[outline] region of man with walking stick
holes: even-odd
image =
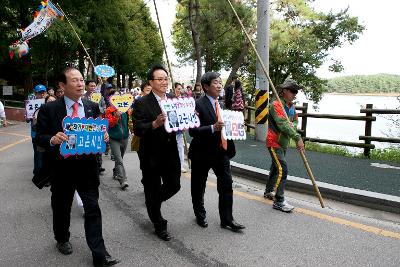
[[[296,81],[288,79],[282,84],[278,86],[280,95],[282,100],[282,105],[278,99],[274,99],[269,103],[268,126],[268,130],[266,144],[272,160],[269,176],[264,194],[264,197],[269,199],[274,200],[273,208],[284,212],[290,212],[295,208],[287,202],[284,197],[284,192],[288,171],[287,163],[285,158],[288,144],[289,144],[291,138],[295,140],[297,149],[304,152],[304,144],[299,133],[296,130],[298,121],[298,117],[293,102],[298,92],[302,87],[298,85]],[[290,119],[286,120],[286,115]]]

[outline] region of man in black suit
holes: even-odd
[[[224,125],[219,114],[220,107],[217,100],[222,87],[220,74],[215,72],[207,72],[201,77],[201,82],[205,95],[196,101],[196,110],[198,113],[200,121],[200,127],[189,129],[189,134],[193,137],[189,151],[189,157],[192,163],[191,178],[191,188],[192,202],[197,224],[202,227],[207,227],[206,212],[204,206],[204,194],[209,170],[212,168],[217,178],[217,188],[219,195],[219,210],[221,227],[237,232],[245,228],[244,226],[234,221],[232,213],[233,198],[232,181],[230,166],[230,160],[235,154],[235,147],[232,140],[223,140],[221,137],[221,131]]]
[[[50,153],[51,161],[49,165],[51,169],[52,180],[51,190],[52,194],[51,199],[51,204],[53,212],[53,228],[58,250],[63,254],[67,255],[73,252],[71,244],[69,241],[70,235],[69,229],[70,225],[70,214],[75,190],[78,192],[82,200],[85,212],[85,219],[84,226],[87,243],[92,253],[94,266],[111,266],[117,264],[119,261],[111,257],[106,250],[102,234],[102,229],[101,212],[98,203],[99,170],[97,166],[96,154],[87,155],[71,156],[64,159],[59,153],[61,142],[68,142],[68,136],[63,132],[62,123],[65,116],[78,117],[90,117],[97,118],[100,112],[98,105],[90,101],[82,99],[84,87],[84,80],[79,70],[68,66],[61,74],[59,78],[59,85],[64,91],[64,96],[56,100],[43,105],[38,116],[36,141]],[[106,132],[104,138],[107,143],[109,137]]]
[[[146,205],[149,217],[155,228],[155,232],[159,238],[166,241],[170,240],[171,236],[167,230],[167,220],[164,219],[161,213],[161,206],[162,202],[167,200],[177,193],[180,189],[180,182],[181,168],[178,151],[175,132],[167,133],[164,127],[164,123],[166,119],[166,114],[162,112],[158,102],[171,96],[166,94],[168,83],[168,74],[164,67],[156,64],[148,73],[148,80],[152,88],[152,92],[136,101],[133,110],[133,127],[135,135],[140,136],[140,147],[138,153],[140,161],[140,167],[142,171]]]

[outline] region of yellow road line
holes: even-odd
[[[0,147],[0,152],[4,151],[8,149],[21,143],[25,142],[29,140],[31,140],[30,136],[29,138],[25,138],[16,142],[13,143],[5,146],[1,148]]]
[[[21,134],[10,132],[8,132],[0,131],[1,134],[11,135],[25,137],[31,137],[28,135]]]
[[[370,226],[340,218],[324,214],[314,211],[302,208],[294,208],[294,212],[300,213],[309,216],[334,223],[347,226],[364,231],[365,232],[371,233],[382,236],[391,238],[400,239],[400,233],[386,230],[372,226]],[[272,201],[264,199],[263,197],[247,193],[241,191],[233,190],[234,195],[236,195],[246,199],[252,200],[260,202],[271,205]],[[209,185],[214,187],[218,186],[213,182],[207,181],[208,186]],[[190,179],[190,174],[183,174],[186,178]]]

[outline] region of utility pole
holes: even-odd
[[[260,141],[265,141],[267,129],[268,106],[269,90],[269,83],[267,78],[258,59],[257,58],[256,71],[256,103],[255,120],[256,126],[255,131],[256,135],[256,139]],[[268,71],[269,69],[269,0],[257,0],[257,42],[256,47],[259,54]]]

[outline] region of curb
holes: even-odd
[[[320,192],[323,197],[342,202],[369,208],[400,214],[400,197],[378,193],[330,184],[322,182],[317,182]],[[269,171],[255,167],[231,161],[231,165],[232,173],[241,177],[259,182],[266,183],[269,173]],[[286,187],[289,190],[307,194],[314,195],[314,190],[310,180],[288,175]]]

